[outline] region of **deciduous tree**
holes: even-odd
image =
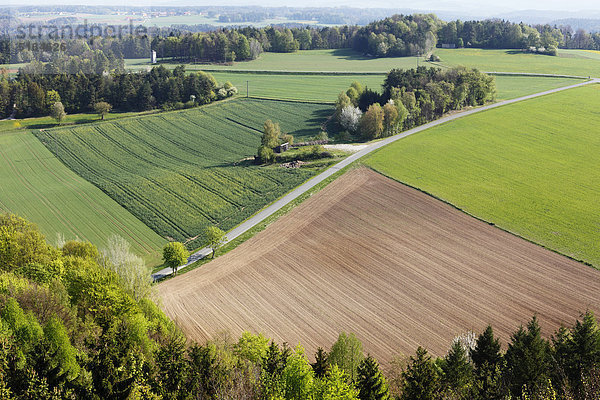
[[[109,113],[112,108],[112,107],[109,103],[102,101],[94,104],[94,109],[96,113],[100,115],[102,120],[104,120],[105,115]]]
[[[66,112],[65,112],[63,104],[60,102],[55,102],[50,108],[50,116],[57,121],[59,125],[63,123],[62,122],[66,117]]]
[[[362,350],[362,344],[353,333],[348,334],[341,332],[337,340],[333,345],[328,356],[328,362],[330,366],[337,365],[345,372],[352,381],[355,381],[357,377],[357,370],[358,366],[364,357]]]
[[[219,228],[215,226],[210,226],[206,228],[205,233],[207,243],[207,247],[212,248],[212,258],[214,258],[217,250],[227,241],[227,237],[225,236],[225,232]]]
[[[165,266],[172,268],[173,274],[177,274],[177,269],[186,262],[189,256],[189,253],[183,244],[179,242],[169,242],[163,249],[163,258]]]

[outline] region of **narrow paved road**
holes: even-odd
[[[387,138],[374,143],[341,161],[318,175],[314,177],[268,206],[227,233],[227,242],[233,240],[258,224],[268,217],[272,215],[298,197],[348,165],[374,151],[389,144],[406,137],[444,123],[473,114],[510,104],[586,85],[593,83],[600,83],[600,79],[593,79],[588,81],[556,89],[546,91],[514,99],[499,102],[447,116],[393,136]],[[179,268],[184,268],[196,261],[205,257],[211,253],[210,248],[203,248],[190,256],[187,263]],[[155,280],[159,280],[173,273],[170,268],[166,268],[152,275]]]

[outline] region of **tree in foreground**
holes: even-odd
[[[100,264],[106,268],[115,272],[120,279],[120,283],[129,293],[132,297],[138,301],[146,297],[149,297],[152,291],[152,280],[149,269],[142,258],[133,253],[130,248],[130,244],[123,238],[117,235],[112,235],[108,240],[106,248],[101,250]]]
[[[319,347],[315,355],[315,363],[311,364],[317,378],[323,378],[325,375],[329,367],[328,362],[328,357],[327,352],[324,351],[323,348]]]
[[[346,373],[353,383],[357,376],[357,370],[358,366],[364,357],[362,350],[362,344],[353,333],[347,334],[343,331],[339,336],[337,341],[333,345],[329,353],[328,362],[330,366],[336,365]]]
[[[214,258],[217,250],[226,242],[227,238],[224,231],[219,228],[215,226],[210,226],[206,228],[205,232],[207,243],[207,247],[212,248],[212,258]]]
[[[388,400],[390,397],[387,383],[379,368],[377,361],[370,355],[359,364],[357,371],[358,376],[356,385],[359,391],[358,398],[361,400]]]
[[[263,134],[261,138],[261,145],[258,150],[257,158],[263,163],[272,162],[274,157],[273,149],[279,145],[280,141],[281,131],[278,123],[273,123],[270,119],[265,121],[263,129]]]
[[[474,366],[474,373],[476,381],[476,388],[480,398],[496,398],[500,390],[500,381],[502,370],[502,364],[503,360],[500,352],[501,346],[498,339],[494,337],[492,326],[488,325],[484,332],[478,336],[475,347],[471,352],[471,356]]]
[[[415,357],[411,356],[409,363],[406,369],[402,374],[404,379],[403,390],[401,400],[432,400],[436,398],[438,391],[438,376],[436,368],[433,362],[425,349],[419,346]]]
[[[381,137],[384,129],[384,112],[382,108],[378,103],[370,105],[366,112],[363,115],[360,121],[360,131],[363,136],[368,139],[373,139]]]
[[[66,117],[66,112],[65,112],[63,104],[60,102],[55,102],[50,108],[50,116],[57,121],[59,125],[61,124]]]
[[[189,253],[183,244],[179,242],[169,242],[163,249],[163,256],[164,264],[168,267],[172,268],[173,274],[177,274],[177,269],[186,262],[189,256]]]
[[[111,111],[112,107],[109,103],[105,102],[101,101],[103,102],[98,102],[94,104],[94,109],[96,113],[100,115],[102,120],[104,120],[105,115],[109,113]]]
[[[314,398],[316,400],[358,400],[357,394],[358,391],[348,382],[348,378],[344,371],[340,369],[337,365],[333,365],[331,369],[326,374],[323,379],[318,382],[316,392]]]
[[[509,345],[505,355],[506,363],[506,377],[510,383],[510,390],[514,396],[521,396],[524,386],[529,391],[535,391],[546,386],[549,377],[550,367],[550,350],[549,343],[541,337],[540,328],[535,315],[525,329],[521,326],[518,331],[513,334]]]
[[[307,359],[304,354],[304,349],[298,344],[294,353],[288,356],[285,366],[281,374],[281,380],[283,388],[283,398],[290,400],[310,399],[315,388],[315,384],[314,373]]]
[[[273,123],[270,119],[265,121],[263,129],[263,133],[261,141],[262,145],[271,149],[275,147],[279,144],[279,138],[281,134],[281,130],[278,123]]]
[[[462,345],[459,341],[455,341],[442,363],[443,376],[442,380],[445,387],[448,391],[462,398],[466,398],[471,387],[473,373],[473,369],[467,357],[467,353]]]

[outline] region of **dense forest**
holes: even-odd
[[[210,74],[202,72],[186,73],[184,65],[170,70],[162,66],[154,67],[149,72],[131,73],[103,73],[104,61],[97,65],[92,58],[84,61],[76,59],[62,67],[53,62],[45,64],[34,62],[19,70],[16,79],[8,79],[6,75],[0,75],[0,119],[9,116],[15,109],[17,118],[48,115],[54,103],[61,102],[67,113],[92,112],[96,103],[103,102],[109,103],[114,109],[121,111],[142,111],[156,108],[177,109],[205,104],[234,95],[238,90],[227,83],[220,88]]]
[[[352,334],[341,333],[327,352],[320,348],[314,355],[307,354],[301,346],[280,345],[261,335],[245,333],[236,340],[224,335],[206,343],[191,343],[156,305],[149,273],[142,260],[131,253],[127,243],[119,237],[112,237],[104,250],[84,242],[58,240],[57,247],[50,245],[34,225],[14,215],[0,214],[0,399],[225,399],[348,400],[397,399],[401,400],[466,399],[553,399],[576,400],[598,399],[600,395],[600,331],[594,314],[586,311],[572,327],[562,327],[548,340],[543,337],[536,318],[515,330],[504,350],[490,325],[480,334],[468,333],[455,337],[444,357],[434,357],[420,346],[411,357],[399,356],[384,367],[363,351],[361,341]]]

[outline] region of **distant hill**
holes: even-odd
[[[595,19],[600,20],[600,11],[596,10],[576,11],[577,12],[565,11],[537,10],[520,10],[496,15],[496,18],[503,19],[517,23],[523,22],[527,24],[544,24],[548,23],[554,25],[556,21],[568,20],[579,21]],[[562,22],[556,25],[565,24]]]
[[[551,25],[564,26],[570,25],[574,31],[581,29],[591,33],[600,31],[600,18],[596,19],[590,19],[568,18],[554,20],[550,23]]]

